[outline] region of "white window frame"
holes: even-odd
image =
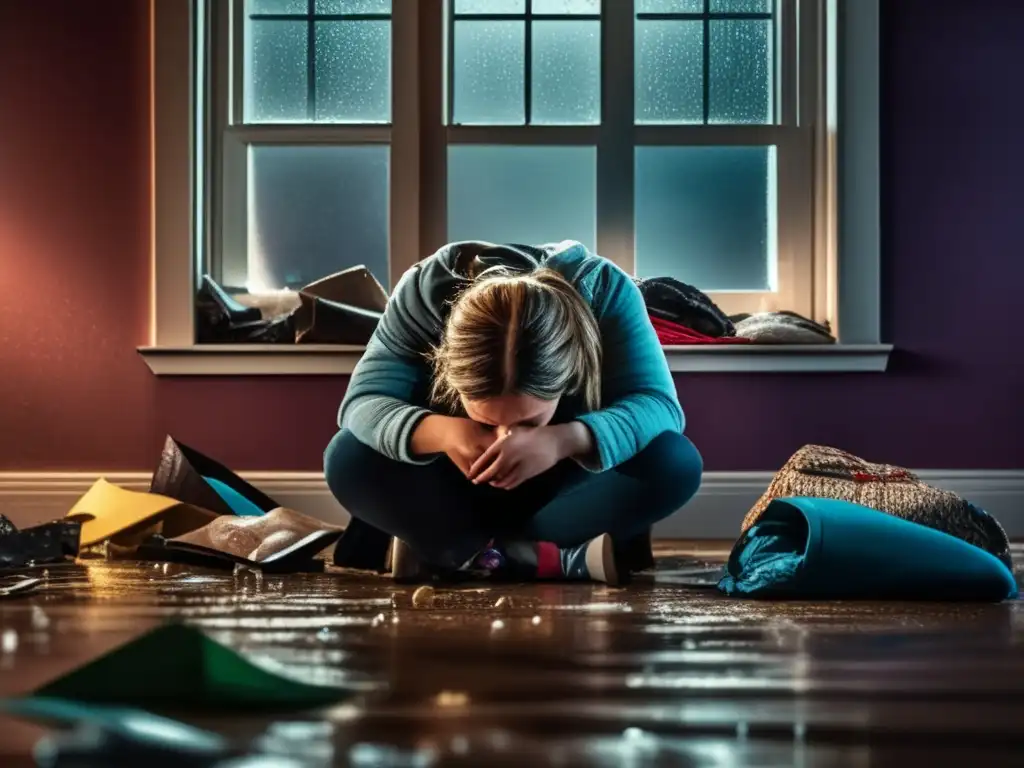
[[[212,134],[225,140],[217,155],[236,168],[247,143],[391,143],[390,267],[392,280],[446,239],[444,171],[448,143],[597,145],[599,190],[620,189],[622,194],[599,194],[597,251],[632,272],[633,152],[637,144],[776,145],[779,159],[778,293],[710,293],[729,312],[784,308],[831,322],[840,342],[834,345],[666,347],[671,368],[678,371],[884,371],[892,346],[881,343],[879,309],[878,0],[780,0],[783,35],[801,37],[800,72],[788,38],[779,53],[782,85],[779,126],[633,125],[633,3],[605,0],[601,24],[624,32],[606,36],[602,53],[602,124],[591,126],[445,126],[443,100],[424,97],[445,92],[444,46],[420,46],[421,34],[440,40],[445,29],[444,0],[392,0],[392,124],[367,126],[309,124],[284,126],[242,125],[239,93],[221,101]],[[231,217],[215,210],[218,196],[229,205],[245,204],[244,176],[228,168],[222,188],[208,171],[204,177],[206,210],[194,215],[194,156],[205,144],[197,134],[193,77],[198,57],[211,55],[195,48],[192,0],[153,0],[153,318],[150,344],[138,350],[157,375],[337,374],[350,372],[362,350],[358,347],[298,345],[199,345],[194,343],[195,256],[217,237],[224,243],[224,260],[244,258],[244,215]],[[222,29],[241,30],[242,1],[214,0]],[[222,89],[229,78],[227,56],[212,56]],[[242,223],[232,231],[203,226],[205,218]],[[798,97],[784,85],[799,81]]]

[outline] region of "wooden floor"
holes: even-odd
[[[279,576],[208,571],[181,566],[115,563],[49,568],[46,589],[33,596],[0,602],[0,696],[24,692],[175,615],[246,654],[281,661],[298,677],[351,685],[356,694],[350,703],[299,717],[302,726],[282,727],[283,719],[188,719],[244,740],[269,731],[295,740],[292,756],[309,755],[309,765],[408,766],[859,766],[921,764],[960,766],[1024,765],[1024,630],[1020,603],[993,605],[740,602],[692,585],[692,571],[722,559],[721,555],[662,545],[657,572],[624,589],[558,584],[437,590],[433,606],[413,607],[412,588],[398,587],[387,579],[338,574]],[[44,729],[0,719],[0,766],[31,765],[28,754]],[[511,597],[512,607],[494,607],[502,596]]]

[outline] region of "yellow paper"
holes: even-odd
[[[178,500],[157,494],[127,490],[100,478],[76,503],[66,516],[82,521],[80,546],[89,546],[106,540],[121,532],[141,524],[182,505]]]

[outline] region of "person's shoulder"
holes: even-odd
[[[564,242],[542,246],[547,255],[543,261],[544,266],[556,270],[579,290],[592,304],[601,303],[609,291],[615,291],[622,285],[627,283],[632,285],[632,278],[612,261],[593,252],[577,241],[562,241]]]
[[[610,260],[590,251],[580,243],[573,241],[568,241],[552,246],[544,246],[552,251],[545,261],[545,265],[561,273],[583,296],[599,319],[607,311],[622,303],[630,291],[637,290],[632,277]]]

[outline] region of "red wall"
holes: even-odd
[[[149,205],[149,3],[141,0],[3,0],[0,4],[0,470],[128,470],[152,468],[163,437],[169,430],[244,469],[307,469],[317,467],[330,434],[344,382],[337,380],[203,379],[170,381],[154,378],[134,349],[148,341],[150,280]]]
[[[169,431],[238,469],[318,469],[344,387],[343,378],[155,379],[134,350],[148,340],[150,274],[148,8],[145,0],[0,0],[0,470],[139,470],[152,468],[163,437]],[[886,5],[883,17],[883,192],[886,331],[899,349],[886,375],[743,376],[707,375],[679,379],[690,432],[711,469],[770,469],[805,442],[829,442],[869,456],[921,468],[1024,467],[1019,297],[1024,278],[1021,258],[1024,149],[1019,137],[1023,102],[1006,97],[1005,73],[1024,69],[1018,31],[1024,20],[1024,3],[1001,0],[905,0]]]

